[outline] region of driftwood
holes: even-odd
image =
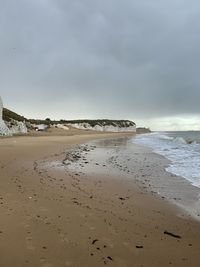
[[[175,238],[180,239],[182,237],[180,236],[167,231],[165,231],[164,234],[168,235]]]
[[[93,239],[92,245],[94,245],[98,240],[99,239],[95,239],[94,241]]]

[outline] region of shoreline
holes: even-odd
[[[168,159],[161,155],[155,152],[150,148],[136,143],[132,144],[132,139],[136,137],[116,137],[108,140],[104,139],[91,141],[85,144],[86,147],[96,147],[92,149],[89,156],[83,155],[82,156],[89,164],[84,167],[84,160],[82,165],[76,158],[74,163],[69,160],[68,165],[72,165],[69,170],[73,171],[73,169],[80,170],[83,168],[83,172],[89,175],[104,175],[111,173],[114,175],[123,177],[126,179],[130,179],[134,185],[140,188],[144,192],[166,201],[177,209],[177,213],[181,216],[188,216],[195,220],[200,221],[200,211],[198,207],[200,190],[183,177],[177,176],[171,173],[166,170],[170,163]],[[131,160],[137,157],[137,154],[141,162],[144,161],[144,166],[139,170],[141,164],[136,164]],[[137,168],[136,172],[141,172],[139,180],[134,174],[134,169]],[[80,149],[78,157],[79,158],[81,154],[85,154]],[[76,157],[76,151],[72,152]],[[103,168],[99,168],[100,164]],[[146,156],[142,157],[144,153]]]
[[[130,179],[124,180],[121,176],[97,174],[87,175],[83,170],[72,172],[67,168],[57,168],[57,161],[61,162],[65,158],[67,149],[78,150],[79,146],[93,139],[111,138],[124,135],[111,134],[107,134],[60,137],[48,137],[42,138],[24,137],[0,140],[1,177],[0,184],[1,209],[0,262],[1,266],[75,266],[134,266],[170,266],[197,266],[200,259],[198,250],[200,239],[200,224],[188,218],[183,219],[176,216],[176,212],[167,203],[138,189]],[[173,233],[181,238],[171,237],[163,232]],[[56,162],[55,167],[45,165],[49,162]],[[84,159],[86,169],[89,163]],[[91,151],[85,151],[88,155]]]

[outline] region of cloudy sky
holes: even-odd
[[[50,117],[54,119],[98,118],[127,119],[133,120],[139,125],[148,126],[155,130],[164,129],[200,129],[200,2],[195,0],[72,0],[0,0],[0,94],[4,101],[5,106],[29,118],[43,118]]]

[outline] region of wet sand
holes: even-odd
[[[97,173],[103,175],[120,175],[126,179],[130,179],[135,184],[144,192],[144,191],[166,200],[182,209],[182,212],[186,213],[196,219],[200,221],[200,188],[194,186],[186,179],[165,171],[171,162],[161,155],[153,153],[150,148],[138,145],[134,142],[135,137],[131,137],[127,136],[127,137],[108,139],[103,139],[90,142],[86,145],[94,149],[90,149],[90,153],[85,153],[80,149],[79,155],[82,153],[83,161],[88,161],[89,164],[81,164],[80,160],[72,164],[67,168],[72,169],[81,169],[84,173],[96,175]]]
[[[92,148],[80,144],[96,138],[110,138],[118,134],[99,134],[89,133],[81,135],[77,132],[67,136],[51,136],[21,137],[5,139],[0,139],[0,212],[1,216],[0,225],[0,266],[40,266],[44,267],[63,266],[120,266],[199,266],[200,258],[199,248],[200,244],[200,224],[185,215],[177,216],[177,209],[164,200],[157,198],[141,187],[131,179],[125,179],[119,170],[115,173],[105,172],[86,173],[84,169],[90,168],[90,163],[80,152],[80,148],[86,155],[92,153]],[[145,168],[142,159],[135,153],[135,158],[137,166],[134,175],[142,179],[140,167]],[[69,169],[74,162],[81,164],[83,168]],[[96,168],[107,168],[101,164],[101,157]],[[163,171],[157,170],[156,176],[163,176]],[[147,157],[153,158],[156,154],[148,153]],[[71,148],[75,145],[75,150]]]

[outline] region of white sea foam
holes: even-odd
[[[200,142],[199,144],[200,132],[197,139],[193,140],[189,135],[178,133],[171,134],[167,133],[155,133],[149,134],[141,135],[135,138],[133,142],[147,146],[153,149],[157,153],[164,156],[171,161],[171,164],[167,167],[167,171],[174,174],[178,176],[182,176],[189,181],[195,186],[200,188]]]

